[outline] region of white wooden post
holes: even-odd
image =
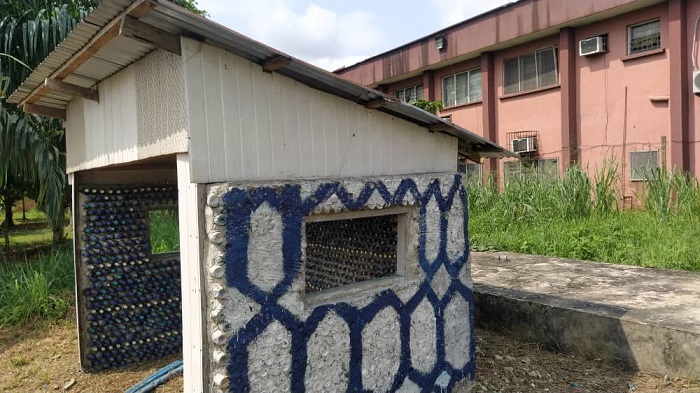
[[[202,230],[202,222],[200,218],[203,213],[200,188],[197,184],[191,182],[189,154],[177,154],[178,198],[182,299],[183,372],[185,393],[205,393],[204,335],[203,322],[204,297],[202,275],[200,234]]]

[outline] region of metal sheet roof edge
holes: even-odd
[[[378,110],[424,127],[439,126],[441,132],[454,136],[463,144],[480,148],[473,153],[487,157],[519,157],[516,154],[485,138],[412,105],[398,101],[396,98],[340,77],[335,74],[288,55],[217,23],[164,0],[151,0],[158,6],[148,15],[157,18],[160,11],[179,22],[177,27],[185,32],[194,33],[225,48],[229,48],[235,53],[245,52],[247,58],[258,63],[275,56],[284,56],[290,59],[289,63],[275,71],[317,89],[355,102],[362,105],[374,100],[386,101]],[[76,41],[80,42],[85,41],[85,31],[80,38],[74,29],[66,38],[32,73],[8,99],[9,103],[18,103],[25,99],[38,85],[30,80],[44,79],[47,67],[51,68],[50,74],[61,66],[48,66],[49,63],[56,64],[55,57],[65,56],[65,47]],[[92,13],[99,12],[103,7],[110,8],[127,9],[128,5],[119,5],[119,0],[104,0]],[[78,24],[89,23],[94,26],[93,22],[82,21]],[[127,64],[138,59],[130,59]],[[479,150],[489,153],[479,154]],[[72,56],[76,51],[70,50]],[[269,54],[268,58],[261,57]]]

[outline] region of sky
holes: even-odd
[[[358,0],[250,0],[244,1],[218,0],[198,0],[198,7],[207,11],[211,19],[236,31],[281,51],[330,71],[354,64],[374,55],[384,52],[416,39],[420,38],[446,27],[509,2],[508,0]]]

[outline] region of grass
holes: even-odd
[[[179,251],[179,232],[177,211],[174,209],[164,209],[160,210],[153,210],[149,211],[149,222],[152,253],[154,254],[171,252],[175,252]]]
[[[26,219],[23,219],[21,210],[13,212],[13,220],[16,226],[10,230],[10,249],[13,253],[22,252],[34,249],[49,249],[52,241],[52,233],[47,221],[46,215],[37,208],[26,211]],[[4,248],[3,232],[3,228],[0,228],[0,256],[2,256]],[[68,225],[65,229],[65,234],[68,240],[72,238],[72,232]],[[70,218],[68,215],[66,221],[68,223]]]
[[[48,253],[40,254],[33,259],[20,262],[7,263],[0,265],[0,327],[10,326],[40,320],[54,321],[63,318],[72,306],[74,281],[72,252],[67,248],[52,251]]]
[[[520,177],[511,182],[500,192],[491,181],[485,185],[472,181],[468,184],[470,211],[469,231],[473,250],[497,250],[654,267],[700,271],[700,222],[697,218],[700,213],[700,188],[697,181],[687,174],[658,171],[652,173],[644,191],[638,196],[643,208],[636,210],[621,210],[617,202],[620,198],[615,189],[619,179],[619,166],[607,161],[591,180],[583,170],[575,167],[568,170],[564,176],[540,176]]]

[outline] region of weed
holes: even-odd
[[[29,364],[29,360],[25,357],[21,356],[17,357],[14,357],[10,359],[12,366],[16,368],[24,366]]]
[[[70,250],[60,249],[47,254],[40,255],[36,260],[21,262],[16,262],[0,265],[0,327],[19,324],[35,319],[50,320],[57,320],[63,318],[72,305],[73,271],[73,259]]]
[[[561,178],[548,176],[520,176],[510,181],[500,193],[494,182],[484,184],[468,181],[470,243],[473,250],[498,250],[655,267],[700,271],[700,262],[696,257],[700,252],[700,221],[696,219],[700,211],[700,188],[696,179],[685,173],[656,171],[650,175],[645,191],[638,196],[644,209],[623,211],[619,208],[617,186],[620,178],[618,165],[608,160],[597,172],[594,185],[580,167],[571,167]]]

